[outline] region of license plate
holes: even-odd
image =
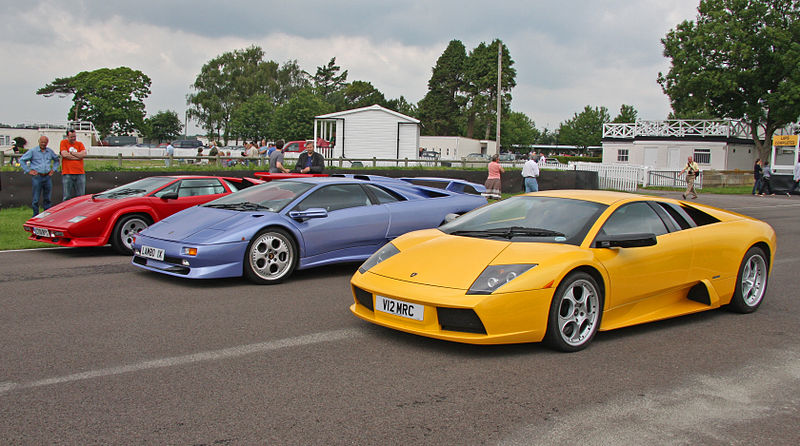
[[[48,229],[35,227],[33,229],[33,233],[36,235],[44,237],[50,237],[50,233]]]
[[[140,250],[140,254],[141,256],[161,261],[163,261],[165,256],[165,250],[157,248],[148,246],[142,246]]]
[[[424,320],[424,305],[415,304],[389,298],[382,296],[376,295],[376,309],[382,312],[420,321]]]

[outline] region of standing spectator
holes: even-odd
[[[170,167],[172,162],[172,158],[174,155],[174,147],[171,142],[169,142],[165,150],[165,156],[169,157],[165,160],[165,165],[166,167]]]
[[[248,159],[246,164],[249,165],[253,164],[258,165],[262,165],[265,158],[263,156],[259,160],[260,154],[260,149],[251,145],[250,150],[246,154],[247,157],[253,159]]]
[[[216,157],[219,155],[219,152],[215,142],[213,141],[211,141],[210,146],[209,156]]]
[[[62,158],[62,173],[63,201],[85,194],[85,181],[84,159],[86,155],[86,150],[82,142],[77,141],[76,131],[73,129],[69,129],[66,134],[67,138],[61,141],[60,146],[60,154]]]
[[[201,157],[203,156],[203,149],[202,147],[198,147],[196,157],[196,164],[200,164],[204,163],[205,159],[204,161]]]
[[[19,160],[20,154],[21,153],[20,149],[17,145],[17,141],[16,140],[12,140],[12,148],[11,146],[12,154],[10,160],[10,164],[11,166],[15,166],[19,164]]]
[[[505,172],[499,161],[499,156],[495,154],[491,156],[491,160],[488,165],[488,176],[485,183],[486,191],[483,195],[490,199],[500,200],[502,198],[501,193],[501,174]]]
[[[283,166],[284,156],[284,144],[283,140],[278,140],[276,144],[276,149],[270,154],[269,159],[269,173],[287,173],[290,171]]]
[[[546,163],[546,158],[544,153],[542,152],[538,161],[538,164],[543,165]]]
[[[755,162],[753,169],[754,184],[752,192],[752,195],[756,195],[760,191],[760,187],[763,173],[762,174],[762,170],[761,161],[759,157]]]
[[[686,190],[682,195],[683,199],[687,199],[687,195],[691,194],[693,199],[697,199],[697,194],[695,190],[694,182],[696,177],[699,172],[699,168],[698,164],[694,161],[692,156],[689,156],[687,160],[687,165],[680,171],[679,175],[686,172],[686,182],[687,186]]]
[[[32,176],[32,208],[34,217],[39,214],[39,202],[41,197],[43,201],[43,208],[46,210],[51,207],[52,176],[59,166],[59,158],[54,151],[47,146],[49,139],[43,135],[39,139],[39,143],[38,150],[34,149],[30,150],[21,156],[20,161],[21,167],[25,173]]]
[[[322,173],[324,166],[324,157],[320,154],[314,151],[314,143],[311,141],[307,141],[305,145],[306,151],[300,154],[296,165],[293,171],[300,173]]]
[[[531,152],[528,159],[524,164],[522,170],[522,175],[524,179],[525,193],[534,192],[538,192],[538,183],[537,178],[540,174],[539,167],[536,161],[536,152]]]
[[[760,196],[765,196],[765,190],[769,190],[768,191],[770,195],[774,195],[771,186],[771,174],[772,174],[769,161],[764,161],[762,173],[761,185],[759,191]]]
[[[261,165],[265,164],[270,154],[268,149],[270,148],[265,139],[262,139],[260,145],[257,149],[257,154],[260,159],[259,161]]]
[[[798,159],[794,166],[793,175],[793,186],[786,196],[791,196],[792,192],[800,190],[800,156],[798,156]]]

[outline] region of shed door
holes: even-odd
[[[681,166],[680,155],[680,150],[677,148],[669,148],[668,155],[668,163],[667,168],[670,170],[680,170]]]
[[[654,147],[646,147],[644,150],[644,165],[651,167],[657,167],[656,163],[657,161],[658,149]]]

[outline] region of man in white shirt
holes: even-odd
[[[525,192],[538,192],[538,183],[537,178],[539,175],[539,167],[536,161],[535,162],[536,157],[535,153],[532,153],[524,164],[522,170],[522,175],[524,179]]]
[[[165,166],[167,167],[171,167],[172,158],[174,155],[174,147],[171,142],[169,142],[165,150],[165,156],[169,158],[165,158]]]
[[[797,191],[800,186],[800,155],[794,167],[793,176],[793,183],[794,183],[791,189],[787,194],[790,197],[792,192]]]

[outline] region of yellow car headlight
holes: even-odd
[[[523,273],[538,265],[536,264],[514,264],[510,265],[491,265],[485,268],[479,276],[473,283],[467,293],[469,295],[475,295],[490,294],[502,286],[511,281]]]
[[[392,243],[388,243],[381,248],[372,255],[359,267],[358,271],[363,274],[364,273],[376,265],[400,252]]]

